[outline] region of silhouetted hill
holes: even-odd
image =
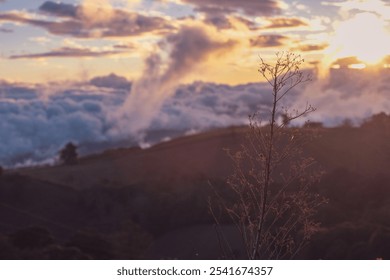
[[[224,149],[238,150],[245,139],[246,127],[235,127],[216,130],[179,138],[156,145],[149,149],[131,148],[108,150],[103,153],[81,158],[76,165],[59,165],[51,167],[27,168],[8,172],[0,178],[0,246],[8,250],[6,255],[16,258],[184,258],[215,258],[219,253],[215,251],[215,239],[211,238],[214,220],[209,213],[208,200],[214,193],[214,189],[223,190],[227,177],[232,171],[232,163]],[[390,253],[380,246],[390,239],[390,175],[389,171],[390,155],[389,128],[377,122],[357,128],[348,126],[335,128],[310,127],[302,128],[301,132],[317,136],[304,147],[305,152],[315,158],[322,169],[326,172],[319,184],[312,186],[314,190],[329,198],[329,203],[321,208],[317,216],[323,227],[299,258],[305,259],[370,258],[390,258]],[[37,237],[27,244],[41,244],[32,255],[16,237],[25,234]],[[355,238],[349,238],[352,231]],[[228,224],[225,229],[230,232]],[[333,244],[340,244],[341,248]]]
[[[30,176],[57,183],[65,184],[78,189],[82,189],[99,186],[122,186],[141,183],[153,184],[157,182],[164,182],[189,181],[199,178],[225,178],[231,170],[231,165],[224,148],[235,147],[239,144],[242,136],[243,128],[229,128],[176,139],[156,145],[151,148],[143,150],[136,148],[109,150],[99,155],[86,157],[79,160],[79,164],[70,166],[59,166],[29,169],[25,169],[21,172]]]
[[[192,180],[199,177],[224,179],[231,173],[231,163],[224,149],[238,150],[245,137],[245,128],[241,127],[216,130],[191,136],[182,137],[168,142],[164,142],[144,150],[136,148],[109,150],[99,155],[90,156],[81,159],[78,165],[70,166],[62,166],[28,169],[23,170],[22,173],[48,181],[67,185],[79,189],[83,189],[103,185],[122,186],[137,183],[148,183],[183,180]],[[305,133],[317,135],[305,148],[306,152],[315,158],[326,171],[343,168],[363,174],[372,175],[379,173],[387,173],[390,162],[390,149],[389,132],[379,129],[344,127],[331,128],[307,129]]]

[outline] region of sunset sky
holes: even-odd
[[[87,0],[40,1],[0,0],[1,63],[0,76],[3,80],[33,83],[60,80],[80,80],[111,73],[115,73],[131,80],[139,78],[145,66],[145,61],[152,55],[159,55],[161,69],[180,66],[185,60],[191,60],[180,77],[180,82],[190,82],[197,80],[234,84],[258,81],[256,69],[259,55],[266,58],[277,50],[290,50],[301,53],[312,68],[320,61],[323,67],[328,67],[339,58],[357,56],[358,64],[376,64],[390,53],[390,1],[370,0],[325,1],[233,0]]]
[[[347,118],[356,126],[374,114],[382,112],[390,113],[390,0],[309,1],[247,0],[64,0],[60,2],[29,0],[0,0],[0,34],[1,38],[0,91],[0,165],[11,166],[55,162],[59,149],[72,140],[85,153],[125,145],[149,146],[148,133],[155,131],[177,131],[192,133],[214,128],[247,124],[249,114],[259,111],[263,114],[269,112],[271,98],[269,85],[262,80],[257,70],[261,57],[270,63],[278,51],[292,51],[303,56],[305,63],[302,67],[315,75],[313,81],[295,89],[285,105],[295,110],[310,102],[318,110],[309,116],[311,120],[323,122],[327,126],[338,126]]]

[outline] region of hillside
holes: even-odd
[[[98,186],[123,186],[142,183],[152,184],[164,182],[170,183],[175,181],[192,180],[199,178],[212,178],[225,179],[231,172],[231,163],[227,155],[226,148],[236,152],[245,140],[245,127],[232,127],[179,138],[168,142],[164,142],[145,150],[134,148],[109,150],[101,154],[86,157],[79,160],[79,164],[72,166],[61,166],[27,169],[19,171],[23,174],[46,181],[67,185],[77,189],[83,189]],[[387,173],[390,162],[390,142],[386,131],[378,129],[343,127],[325,128],[307,131],[316,136],[305,148],[306,152],[317,160],[318,164],[327,171],[331,171],[335,169],[347,169],[361,174],[374,175],[378,173]]]
[[[218,252],[215,246],[217,241],[213,227],[214,221],[208,211],[208,200],[213,194],[213,188],[223,189],[227,178],[232,171],[232,165],[225,149],[237,150],[244,140],[246,129],[241,127],[216,130],[179,138],[156,145],[148,149],[126,148],[111,150],[79,159],[77,165],[59,165],[51,167],[27,168],[8,172],[0,178],[0,248],[5,247],[3,258],[185,258],[218,258]],[[325,172],[321,182],[313,188],[329,199],[329,203],[320,209],[317,218],[323,227],[299,258],[312,259],[320,258],[329,259],[390,257],[389,252],[383,244],[390,237],[389,206],[390,198],[389,175],[390,155],[389,129],[382,126],[365,125],[359,128],[350,127],[326,128],[302,128],[302,132],[317,135],[305,148],[305,153],[314,157]],[[239,251],[236,232],[227,225],[226,232]],[[28,245],[18,243],[17,235],[29,235],[35,236]],[[42,239],[47,241],[36,247]],[[354,239],[349,236],[354,231]]]
[[[78,164],[73,166],[60,166],[32,169],[23,169],[22,173],[32,177],[56,183],[65,184],[77,189],[82,189],[99,186],[124,186],[134,184],[152,184],[164,182],[170,183],[172,182],[193,180],[199,178],[225,178],[229,173],[231,166],[224,148],[236,148],[239,144],[243,133],[243,128],[229,128],[176,139],[156,145],[151,148],[143,150],[135,148],[110,150],[98,155],[81,158]]]

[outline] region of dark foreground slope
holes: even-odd
[[[114,150],[80,159],[78,165],[35,168],[9,172],[0,178],[0,256],[4,258],[95,258],[99,259],[138,258],[166,258],[205,259],[221,257],[213,225],[208,209],[208,200],[213,194],[213,188],[224,189],[227,176],[232,172],[231,163],[223,148],[238,149],[244,138],[245,128],[227,128],[166,142],[145,150],[135,148]],[[323,227],[298,258],[311,259],[355,259],[390,258],[390,222],[390,144],[388,126],[366,125],[360,128],[353,127],[306,129],[307,133],[317,133],[318,137],[305,147],[306,152],[314,157],[326,172],[321,182],[313,188],[329,199],[329,203],[321,208],[317,217]],[[240,245],[235,228],[227,224],[223,228],[240,258]]]

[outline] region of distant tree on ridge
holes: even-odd
[[[77,163],[78,155],[77,150],[77,146],[71,142],[68,142],[62,150],[60,150],[60,158],[61,162],[68,165],[72,165]]]

